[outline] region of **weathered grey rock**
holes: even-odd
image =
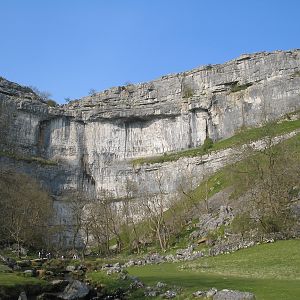
[[[249,292],[244,292],[233,290],[229,290],[225,289],[215,293],[213,296],[213,300],[255,300],[255,295]]]
[[[236,159],[234,150],[229,149],[198,158],[183,159],[163,164],[132,166],[130,159],[155,155],[200,146],[208,136],[215,140],[229,137],[242,127],[259,126],[264,122],[282,117],[286,114],[300,109],[300,50],[299,50],[244,55],[225,64],[202,67],[183,73],[165,76],[151,82],[112,88],[63,106],[49,107],[29,89],[0,78],[0,152],[9,154],[0,156],[1,169],[7,168],[28,174],[38,179],[54,195],[55,223],[72,223],[71,209],[65,197],[75,190],[83,190],[90,196],[98,196],[105,190],[109,195],[119,199],[126,196],[126,184],[130,181],[137,187],[136,200],[140,200],[145,192],[154,193],[159,192],[158,177],[163,174],[161,181],[166,196],[166,205],[187,177],[194,187],[200,179]],[[67,238],[72,236],[71,230],[65,234]],[[38,157],[44,159],[37,161],[31,157]],[[18,154],[18,160],[13,159]]]
[[[62,280],[58,279],[59,280],[54,280],[50,282],[51,286],[51,291],[54,292],[59,292],[63,291],[68,285],[70,283],[66,280]]]
[[[198,224],[196,224],[197,230],[196,230],[189,236],[194,239],[207,236],[208,233],[213,231],[219,228],[224,225],[226,225],[225,226],[230,224],[234,218],[233,209],[229,206],[220,206],[219,210],[217,214],[209,213],[204,214],[201,216]]]
[[[69,300],[82,299],[83,299],[88,295],[90,291],[88,286],[84,283],[77,280],[75,280],[68,285],[60,296],[61,299]]]
[[[144,283],[138,279],[135,279],[130,285],[130,289],[134,289],[133,290],[142,288],[144,287]]]
[[[18,300],[27,300],[27,296],[25,292],[21,292],[18,298]]]
[[[147,297],[157,297],[159,295],[159,291],[155,290],[150,287],[147,287],[144,292],[144,295]]]
[[[214,297],[218,291],[217,290],[216,288],[212,288],[206,292],[206,296],[207,298]]]
[[[160,289],[166,287],[167,285],[167,284],[162,282],[158,282],[156,285],[156,287]]]
[[[206,291],[202,291],[201,290],[197,291],[192,294],[195,298],[199,298],[206,297]]]
[[[171,299],[176,297],[177,296],[177,292],[172,290],[167,290],[162,296],[162,298],[167,299]]]
[[[67,267],[66,265],[66,271],[69,272],[74,272],[76,270],[76,266],[72,265],[68,265]]]

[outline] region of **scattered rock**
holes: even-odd
[[[66,268],[66,271],[69,272],[74,272],[76,270],[76,266],[72,265],[68,265]]]
[[[206,292],[206,296],[207,298],[212,297],[217,293],[217,289],[215,288],[211,288],[210,290]]]
[[[177,292],[176,292],[172,290],[168,290],[161,296],[165,299],[169,299],[174,298],[177,296]]]
[[[206,291],[202,291],[201,290],[194,292],[192,295],[197,298],[198,297],[206,297]]]
[[[226,289],[219,291],[213,296],[213,300],[255,300],[255,295],[249,292],[244,292],[233,290],[229,290]]]
[[[144,283],[137,279],[138,280],[134,280],[130,285],[130,289],[135,290],[141,288],[145,287],[144,286]]]
[[[21,292],[18,298],[18,300],[27,300],[27,297],[25,292]]]
[[[144,295],[147,297],[157,297],[159,295],[159,291],[155,290],[151,287],[146,287],[145,292],[144,290]]]
[[[229,206],[220,206],[218,213],[215,215],[211,213],[203,214],[199,220],[199,223],[195,226],[199,229],[195,231],[190,235],[191,238],[196,239],[202,238],[207,236],[210,232],[214,231],[224,225],[225,226],[230,224],[234,218],[233,209]]]
[[[158,282],[156,286],[156,287],[160,289],[165,287],[168,285],[162,282]]]
[[[251,293],[247,292],[243,292],[234,290],[230,290],[226,289],[219,291],[215,288],[211,288],[211,289],[207,291],[203,291],[199,290],[192,294],[195,298],[207,298],[215,300],[255,300],[255,295]]]
[[[119,264],[121,263],[117,263],[113,265],[111,265],[108,267],[104,267],[101,269],[108,269],[106,273],[109,275],[113,274],[114,273],[121,273],[123,271],[123,267]]]
[[[62,299],[68,300],[83,299],[88,295],[90,291],[88,286],[84,283],[80,281],[76,280],[74,280],[74,281],[70,283],[59,297]]]

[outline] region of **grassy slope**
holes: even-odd
[[[221,140],[213,144],[212,148],[206,151],[202,147],[194,148],[176,152],[170,153],[166,153],[162,155],[151,157],[137,158],[132,161],[133,165],[148,164],[160,163],[172,161],[175,161],[182,157],[193,157],[200,156],[212,151],[216,151],[232,147],[237,146],[254,141],[258,140],[270,134],[270,129],[275,135],[279,135],[290,132],[300,128],[300,120],[295,120],[293,121],[284,121],[277,123],[272,124],[268,124],[265,126],[257,128],[246,129],[241,131],[235,135],[227,139]]]
[[[22,290],[28,291],[34,289],[32,290],[36,290],[36,287],[42,287],[48,284],[44,281],[36,278],[31,278],[25,277],[20,274],[16,273],[10,273],[9,269],[5,266],[1,264],[0,265],[0,299],[5,298],[3,299],[8,299],[6,295],[10,295],[10,297],[17,297]]]
[[[206,192],[208,198],[209,198],[228,187],[233,186],[235,187],[234,191],[231,196],[233,198],[237,198],[245,192],[246,186],[234,184],[240,172],[244,170],[249,163],[249,159],[255,158],[263,163],[266,158],[260,152],[255,152],[254,156],[251,158],[250,157],[231,165],[224,167],[216,172],[207,179],[207,183],[204,181],[197,186],[194,190],[189,192],[189,197],[184,197],[168,210],[164,214],[165,221],[172,220],[174,213],[178,214],[182,213],[185,209],[195,209],[206,197]],[[297,153],[300,143],[300,134],[297,135],[281,143],[277,147],[283,147],[290,153]],[[300,126],[300,121],[292,121],[287,123],[282,127],[278,128],[278,127],[273,128],[274,135],[278,135],[282,134],[282,130],[287,130],[288,127],[291,132]],[[189,243],[189,233],[184,228],[181,234],[177,238],[177,243],[175,248],[185,248]],[[146,221],[137,225],[138,231],[144,232],[144,231],[148,232],[147,223]],[[238,143],[242,137],[233,136],[232,138]],[[231,144],[226,140],[219,142],[222,143]]]
[[[204,200],[207,191],[208,193],[208,198],[211,197],[218,192],[228,187],[233,185],[237,177],[237,172],[243,171],[247,165],[250,158],[247,158],[243,160],[232,165],[229,165],[223,168],[216,172],[211,176],[207,180],[207,185],[204,181],[197,187],[192,191],[190,192],[191,198],[184,200],[191,202],[190,205],[192,208],[193,202],[196,204]],[[287,151],[291,153],[295,153],[298,151],[300,143],[300,134],[297,135],[279,144],[279,146],[284,147]],[[240,188],[235,190],[234,194],[231,196],[236,197],[240,195],[245,191],[241,185]],[[255,154],[257,159],[263,162],[265,158],[259,152]]]
[[[257,299],[272,299],[282,300],[286,299],[293,300],[299,299],[300,291],[300,240],[292,240],[288,241],[280,241],[273,244],[260,245],[231,254],[214,257],[202,258],[193,262],[179,263],[173,264],[169,263],[157,265],[149,265],[142,267],[133,267],[128,270],[130,274],[138,277],[147,284],[153,285],[160,281],[173,285],[183,287],[183,294],[176,299],[193,299],[190,293],[200,290],[208,289],[214,287],[221,289],[226,288],[252,292],[256,294]]]

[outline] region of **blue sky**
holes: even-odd
[[[48,0],[0,0],[0,24],[1,32],[0,55],[0,75],[19,84],[36,86],[40,90],[52,92],[52,98],[61,103],[68,97],[74,99],[87,95],[92,88],[98,91],[129,82],[134,83],[148,81],[170,73],[181,72],[201,65],[222,63],[242,54],[263,51],[284,50],[300,48],[300,23],[299,18],[300,0],[253,0],[249,1],[225,0]]]

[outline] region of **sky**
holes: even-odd
[[[0,76],[23,85],[36,87],[40,90],[50,92],[53,99],[60,103],[65,103],[65,98],[76,99],[88,95],[91,88],[99,91],[128,83],[137,83],[156,79],[164,75],[185,71],[202,65],[223,63],[242,54],[264,51],[285,50],[300,48],[300,23],[299,18],[300,0],[253,0],[249,1],[225,0],[52,0],[0,0]]]

